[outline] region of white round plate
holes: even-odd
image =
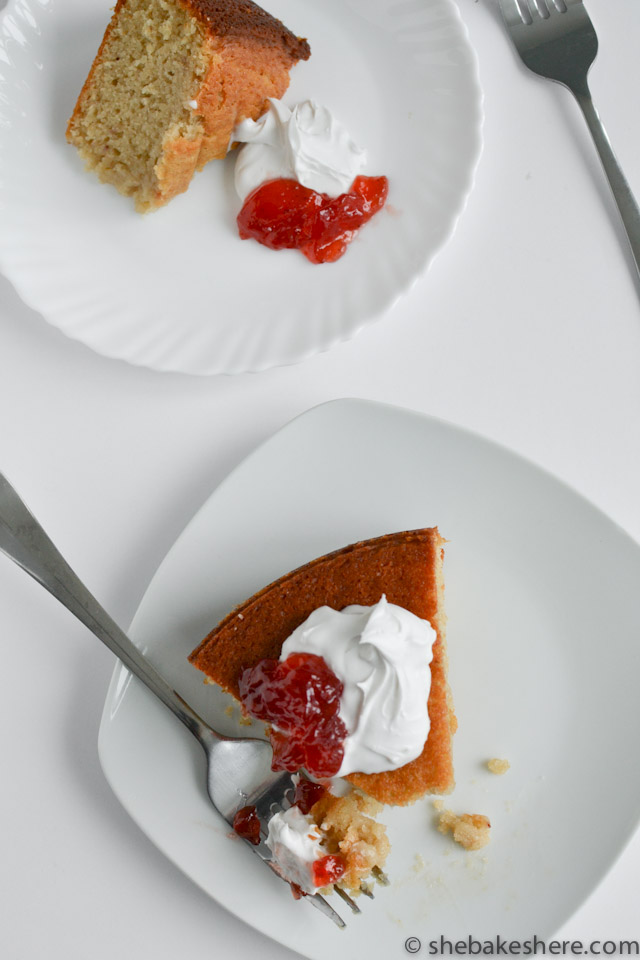
[[[446,538],[445,571],[450,677],[460,727],[453,742],[457,787],[446,802],[454,811],[488,814],[493,828],[490,846],[469,854],[437,832],[432,800],[382,811],[393,847],[386,868],[391,881],[342,931],[290,892],[223,823],[207,801],[201,749],[170,713],[121,667],[116,670],[104,710],[99,745],[102,766],[118,798],[154,843],[203,889],[240,918],[303,956],[320,960],[386,959],[404,956],[405,939],[418,937],[427,956],[431,939],[549,938],[597,884],[631,835],[640,814],[640,769],[629,753],[629,736],[640,728],[637,679],[640,674],[640,547],[604,515],[566,486],[517,456],[473,434],[418,414],[363,401],[343,400],[316,408],[289,424],[240,465],[214,493],[169,552],[142,601],[130,633],[186,699],[222,732],[248,734],[224,713],[229,701],[187,662],[187,655],[214,624],[239,602],[284,572],[347,543],[389,532],[437,524]],[[502,777],[489,774],[485,761],[493,756],[509,759],[512,768]]]
[[[85,171],[76,151],[65,142],[65,128],[111,13],[109,0],[11,0],[0,19],[0,127],[3,139],[0,156],[0,266],[24,300],[62,331],[103,354],[148,367],[197,374],[236,373],[296,362],[351,337],[366,323],[380,316],[419,276],[451,233],[470,189],[481,142],[481,97],[474,55],[453,0],[268,0],[268,9],[311,43],[312,58],[294,68],[286,103],[312,98],[328,106],[369,153],[368,174],[386,174],[391,182],[388,207],[365,227],[341,262],[314,267],[295,251],[274,252],[238,237],[235,219],[241,205],[233,188],[233,159],[209,164],[186,192],[161,210],[143,217],[133,211],[132,203]]]

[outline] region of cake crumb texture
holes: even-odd
[[[504,775],[510,768],[510,764],[507,759],[492,758],[487,761],[488,770],[495,775]]]
[[[290,67],[310,55],[308,43],[292,34],[285,26],[249,0],[119,0],[68,125],[66,138],[77,148],[87,168],[134,200],[139,212],[156,209],[187,188],[196,170],[201,169],[209,160],[224,157],[229,149],[232,130],[244,118],[256,119],[266,110],[268,97],[280,98],[288,87]]]
[[[384,825],[374,819],[382,809],[383,805],[355,790],[343,797],[337,797],[329,793],[316,802],[309,813],[323,835],[323,845],[330,854],[338,854],[345,860],[345,872],[338,884],[351,891],[358,892],[362,880],[369,876],[374,867],[382,868],[389,852],[390,846]]]
[[[478,814],[468,814],[456,815],[452,810],[444,810],[439,817],[438,828],[441,833],[445,834],[452,832],[453,840],[468,850],[477,850],[486,846],[490,840],[490,821],[486,816]]]

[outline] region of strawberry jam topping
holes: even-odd
[[[293,803],[297,806],[304,815],[307,815],[316,802],[322,798],[326,793],[326,788],[321,784],[310,781],[302,778],[297,785],[295,790]]]
[[[248,714],[273,725],[270,734],[273,749],[272,770],[295,771],[303,767],[314,776],[321,778],[333,777],[342,764],[347,729],[339,716],[340,702],[343,685],[320,656],[295,652],[282,661],[266,659],[243,671],[239,682],[240,698]]]
[[[235,814],[233,825],[234,832],[256,846],[260,843],[260,823],[255,806],[250,805],[242,808]]]
[[[291,179],[278,179],[265,182],[248,196],[237,218],[240,237],[244,239],[252,238],[272,249],[298,249],[313,263],[335,262],[341,257],[360,227],[384,206],[388,192],[388,181],[386,177],[373,177],[357,176],[349,191],[334,198],[310,189]]]
[[[338,855],[327,855],[313,862],[313,878],[315,886],[319,887],[323,887],[334,883],[344,875],[345,871],[345,863],[342,857]]]

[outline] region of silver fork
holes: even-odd
[[[582,0],[499,0],[502,16],[521,59],[530,70],[543,77],[561,83],[573,93],[583,113],[601,160],[628,237],[637,269],[640,275],[640,210],[612,149],[610,142],[592,100],[587,80],[588,71],[596,56],[598,48],[597,35]]]
[[[205,723],[162,677],[140,651],[110,617],[78,578],[4,476],[0,472],[0,549],[42,585],[86,626],[164,703],[198,740],[204,750],[207,763],[207,791],[214,806],[227,823],[232,824],[237,811],[247,805],[254,805],[261,824],[261,840],[259,845],[247,844],[278,876],[271,853],[265,842],[267,821],[278,810],[285,810],[291,805],[294,787],[291,774],[271,772],[271,745],[260,739],[234,739],[220,735]],[[342,928],[346,923],[320,894],[303,897]],[[339,887],[334,888],[355,913],[361,912],[356,903]],[[387,879],[381,872],[377,878],[384,883]],[[362,892],[374,896],[367,887]]]

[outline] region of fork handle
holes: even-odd
[[[140,680],[173,712],[202,743],[218,737],[164,679],[101,606],[76,575],[5,477],[0,472],[0,550],[21,567],[44,587],[100,639],[124,664]]]
[[[640,210],[627,180],[617,160],[604,127],[588,90],[586,92],[573,90],[574,95],[582,111],[592,136],[624,225],[637,269],[640,276]]]

